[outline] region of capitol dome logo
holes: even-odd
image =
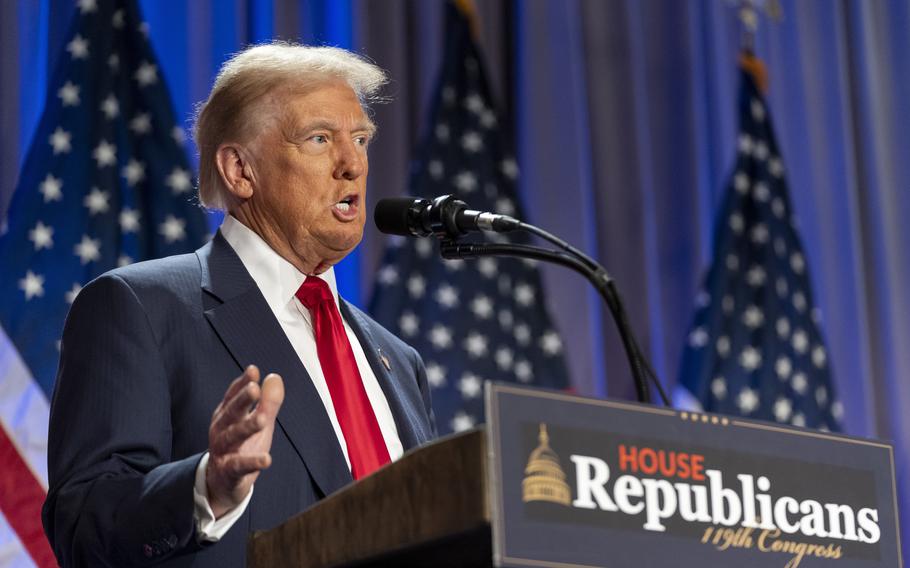
[[[566,506],[570,506],[571,500],[570,489],[565,480],[566,476],[560,464],[558,456],[550,447],[546,424],[541,423],[538,438],[539,444],[531,453],[525,471],[525,476],[522,482],[522,502],[532,502],[537,501],[550,502]]]

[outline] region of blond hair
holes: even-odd
[[[313,85],[334,79],[341,79],[350,86],[366,111],[371,103],[379,101],[378,92],[387,81],[386,72],[357,54],[336,47],[312,47],[281,42],[253,46],[235,54],[225,62],[216,78],[208,99],[197,107],[193,133],[199,154],[199,173],[198,192],[200,202],[207,208],[227,210],[227,194],[216,167],[215,154],[219,145],[227,141],[250,141],[258,135],[262,124],[260,106],[269,95],[286,85]]]

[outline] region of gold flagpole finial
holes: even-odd
[[[476,42],[479,38],[479,18],[474,0],[453,0],[453,2],[456,7],[468,20],[472,36]]]
[[[760,60],[754,54],[755,39],[758,28],[760,10],[774,22],[781,22],[783,15],[779,0],[727,0],[738,7],[738,16],[742,27],[740,65],[743,69],[751,75],[756,84],[762,92],[766,92],[768,87],[768,72]]]

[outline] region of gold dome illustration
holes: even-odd
[[[525,477],[522,483],[523,502],[546,501],[568,506],[571,500],[570,491],[565,479],[566,477],[560,465],[558,456],[549,446],[549,439],[545,423],[540,423],[539,444],[531,453],[525,471]]]

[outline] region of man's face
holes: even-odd
[[[320,83],[305,91],[290,91],[275,98],[277,119],[270,121],[253,146],[253,195],[246,204],[252,227],[280,254],[305,273],[322,272],[348,254],[361,240],[366,216],[365,195],[368,169],[367,146],[374,129],[352,89],[342,80]]]

